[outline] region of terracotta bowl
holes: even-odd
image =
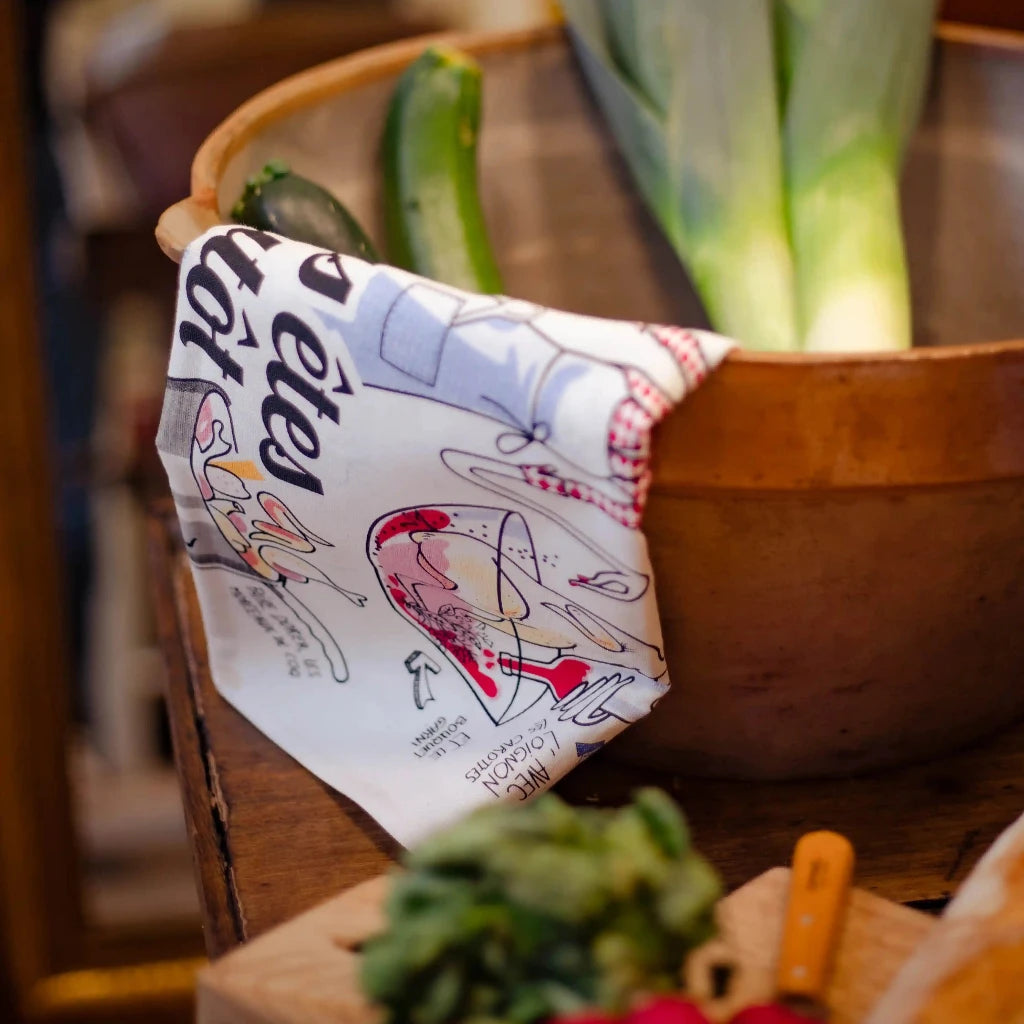
[[[978,341],[1024,337],[1024,51],[1017,37],[940,29],[934,88],[905,175],[905,211],[919,348],[900,354],[786,357],[735,352],[705,386],[664,424],[657,439],[655,484],[646,519],[673,689],[653,714],[614,743],[618,756],[695,773],[753,778],[840,774],[943,753],[1024,713],[1024,341]],[[484,201],[509,293],[565,309],[613,317],[698,325],[704,320],[679,267],[638,201],[576,71],[561,31],[452,38],[484,63],[486,103],[481,155]],[[424,46],[417,40],[367,51],[290,78],[246,103],[207,139],[192,164],[192,195],[162,217],[157,238],[171,257],[208,225],[222,221],[248,175],[276,156],[335,191],[380,238],[376,155],[382,116],[395,76]]]

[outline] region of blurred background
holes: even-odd
[[[153,444],[169,340],[176,270],[152,240],[159,212],[187,194],[190,159],[205,135],[241,102],[282,77],[345,53],[396,38],[446,28],[502,28],[545,22],[556,18],[556,6],[542,0],[0,0],[0,138],[6,147],[0,172],[0,339],[8,387],[0,418],[6,437],[0,461],[7,563],[0,571],[0,953],[0,1020],[189,1020],[191,980],[203,950],[192,865],[161,696],[163,670],[147,578],[145,509],[165,487]],[[1022,0],[947,0],[945,17],[995,26],[1024,27]]]

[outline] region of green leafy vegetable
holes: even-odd
[[[411,851],[389,897],[387,930],[364,946],[362,982],[368,995],[383,1007],[392,1024],[482,1024],[487,1021],[527,1024],[595,1007],[620,1013],[636,994],[678,989],[685,954],[714,934],[713,909],[722,889],[714,871],[692,848],[687,827],[676,805],[660,790],[648,789],[637,792],[633,803],[618,810],[574,809],[550,793],[524,807],[500,805],[480,811]]]

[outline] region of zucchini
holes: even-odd
[[[261,172],[248,180],[242,195],[232,209],[231,216],[236,222],[375,263],[381,262],[371,241],[351,214],[332,194],[318,184],[292,172],[286,163],[271,160]]]
[[[503,289],[500,274],[491,248],[478,195],[476,157],[481,105],[481,72],[478,64],[467,56],[447,48],[431,47],[406,69],[398,81],[389,107],[382,142],[386,228],[390,261],[416,273],[450,285],[481,293],[500,293]]]

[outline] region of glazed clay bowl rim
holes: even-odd
[[[1018,387],[1024,384],[1024,338],[975,342],[872,353],[778,353],[733,349],[721,370],[659,428],[654,465],[654,490],[818,491],[854,488],[939,486],[1024,477],[1024,411],[1016,412]],[[360,51],[291,76],[255,95],[229,115],[206,139],[192,160],[190,196],[164,211],[156,228],[157,241],[170,258],[179,263],[185,246],[211,227],[225,222],[218,209],[218,185],[231,159],[265,128],[331,96],[395,76],[430,43],[447,43],[479,57],[565,43],[564,28],[554,25],[511,32],[449,33],[416,37]],[[1024,57],[1024,34],[941,23],[935,31],[939,41]],[[882,437],[869,425],[873,410],[886,404],[900,413],[887,421]]]

